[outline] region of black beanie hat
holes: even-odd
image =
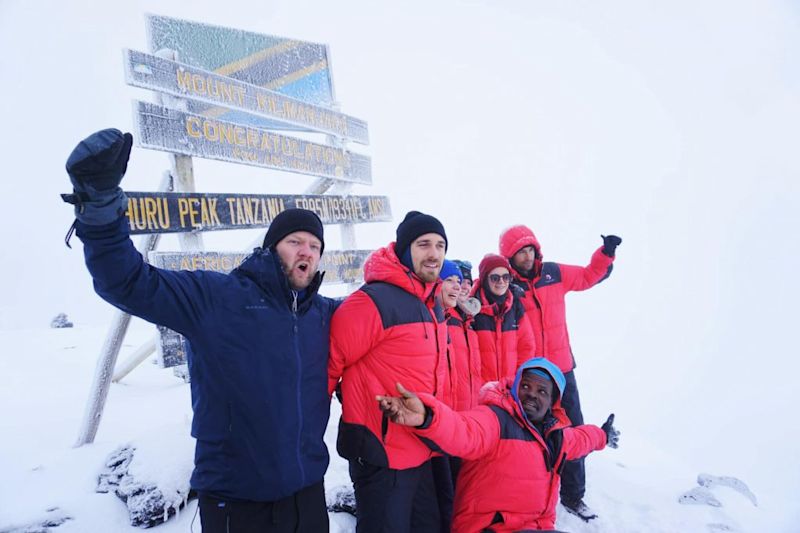
[[[316,237],[321,241],[321,247],[320,254],[324,249],[324,232],[322,223],[319,217],[313,212],[309,210],[296,208],[291,208],[280,213],[274,218],[269,227],[263,242],[263,248],[269,248],[273,247],[285,237],[291,233],[299,231],[305,231],[310,233]]]
[[[441,235],[445,241],[445,251],[448,245],[447,238],[444,228],[440,221],[434,217],[417,211],[411,211],[406,214],[404,219],[397,228],[396,233],[396,237],[395,252],[398,258],[402,258],[414,240],[420,236],[429,233],[435,233]]]

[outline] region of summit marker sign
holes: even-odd
[[[201,101],[208,104],[220,105],[311,130],[333,135],[364,144],[369,142],[366,122],[324,107],[304,102],[275,91],[186,64],[131,50],[124,50],[124,60],[127,84],[134,86]]]

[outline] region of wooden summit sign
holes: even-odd
[[[369,157],[331,146],[315,143],[259,128],[214,119],[141,101],[134,101],[134,119],[139,145],[145,148],[292,172],[362,184],[371,184],[371,161]]]
[[[268,227],[277,214],[291,208],[300,208],[314,211],[325,224],[337,224],[391,221],[389,198],[382,196],[289,195],[152,192],[126,192],[128,199],[127,215],[131,234],[172,233]]]
[[[154,252],[149,253],[149,263],[154,266],[170,270],[207,270],[223,273],[228,273],[242,264],[250,254],[242,253],[210,252]],[[363,266],[372,251],[366,250],[349,250],[347,251],[325,251],[320,260],[319,271],[325,272],[324,283],[353,283],[363,279]],[[171,329],[158,325],[160,340],[158,344],[160,364],[166,368],[186,364],[187,343],[185,338]]]
[[[348,139],[368,145],[368,134],[366,122],[321,106],[314,105],[253,84],[227,77],[196,67],[136,51],[124,50],[126,80],[129,85],[222,106],[273,119],[310,130],[329,134]],[[216,118],[227,119],[223,114]]]

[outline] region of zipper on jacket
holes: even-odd
[[[296,454],[302,483],[305,485],[305,474],[302,456],[301,446],[303,422],[302,409],[301,388],[302,378],[302,363],[300,353],[298,329],[298,317],[297,313],[298,303],[298,294],[296,290],[291,291],[293,299],[292,305],[293,327],[293,338],[295,351],[296,373],[297,378],[296,389],[296,404],[298,421],[298,425],[296,443]]]

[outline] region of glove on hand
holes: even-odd
[[[131,133],[123,133],[116,129],[107,129],[96,132],[79,143],[69,156],[66,166],[67,172],[73,185],[74,194],[61,196],[64,201],[75,205],[76,218],[83,223],[97,225],[107,224],[115,220],[124,213],[127,203],[127,199],[119,185],[126,171],[133,140]]]
[[[620,245],[623,239],[615,235],[607,235],[609,236],[600,235],[604,243],[602,252],[607,256],[612,258],[615,257],[615,251],[616,247]]]
[[[606,433],[607,441],[607,446],[615,449],[618,448],[618,443],[620,434],[620,431],[613,427],[615,415],[612,413],[601,427],[602,430]]]

